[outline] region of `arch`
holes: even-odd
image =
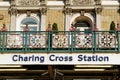
[[[38,23],[36,19],[32,17],[28,17],[24,18],[21,22],[22,25],[24,25],[27,23],[30,24],[34,24],[37,25]]]
[[[21,23],[24,23],[25,24],[25,19],[27,19],[28,20],[27,18],[31,18],[31,20],[34,22],[36,21],[37,22],[37,30],[39,30],[40,29],[40,19],[39,16],[37,14],[31,14],[31,16],[30,17],[27,17],[27,15],[26,14],[19,14],[17,15],[16,24],[18,24],[16,25],[17,27],[16,27],[16,31],[20,31],[21,30],[21,27],[20,26],[21,26]],[[31,21],[29,20],[29,21]]]
[[[86,28],[87,27],[92,27],[92,22],[90,18],[85,16],[81,16],[77,17],[74,21],[74,23],[80,22],[86,24]],[[87,25],[88,25],[89,26],[87,26]],[[77,26],[76,25],[76,27],[77,27]],[[82,26],[81,25],[81,27],[82,27]]]
[[[86,17],[87,20],[88,18],[91,22],[91,26],[95,25],[93,24],[94,22],[94,17],[89,13],[85,13],[83,17]],[[74,23],[73,24],[75,23],[75,19],[81,17],[82,17],[80,13],[75,13],[77,14],[73,14],[73,16],[71,18],[70,24]]]
[[[84,26],[76,26],[77,28],[77,30],[84,31],[90,31],[92,26],[94,26],[94,17],[89,13],[85,13],[84,16],[80,16],[82,15],[79,13],[75,13],[77,14],[73,14],[71,18],[70,24],[78,24],[76,23],[84,24]]]

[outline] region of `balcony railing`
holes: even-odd
[[[34,52],[40,53],[41,52],[68,52],[66,53],[72,52],[70,53],[79,52],[90,52],[88,53],[95,52],[110,52],[108,53],[116,52],[120,52],[120,32],[114,31],[111,32],[107,31],[88,32],[83,32],[79,31],[75,32],[64,31],[60,31],[57,33],[53,32],[39,31],[34,32],[30,31],[31,32],[15,31],[9,31],[7,32],[0,32],[0,52]]]

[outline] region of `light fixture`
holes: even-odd
[[[0,69],[0,71],[26,71],[28,69],[23,69],[25,68],[21,69],[23,68],[19,69]]]
[[[0,65],[0,68],[9,67],[22,67],[22,65]]]
[[[74,71],[104,71],[106,69],[74,69]]]
[[[84,67],[88,67],[86,68],[90,67],[101,68],[109,68],[113,66],[111,65],[76,65],[75,67],[83,68]]]

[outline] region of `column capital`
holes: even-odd
[[[65,8],[64,13],[70,15],[72,12],[72,8]]]
[[[66,0],[65,3],[65,5],[70,5],[70,0]]]
[[[96,7],[95,10],[96,13],[99,14],[102,12],[102,6],[98,7]]]
[[[95,0],[96,4],[97,5],[101,5],[101,0]]]
[[[17,15],[17,11],[18,13],[17,8],[11,6],[8,11],[10,15]]]
[[[46,0],[41,0],[41,5],[46,5]]]
[[[42,8],[41,7],[40,12],[42,15],[46,15],[47,11],[47,8]]]

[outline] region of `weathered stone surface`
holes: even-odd
[[[29,6],[33,6],[40,5],[40,0],[17,0],[17,5]]]

